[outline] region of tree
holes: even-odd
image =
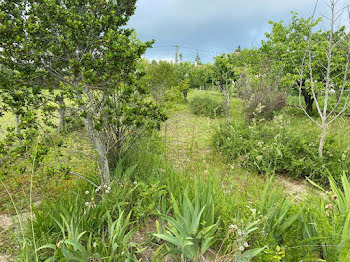
[[[189,81],[190,81],[191,74],[193,70],[194,69],[192,64],[188,62],[182,62],[180,63],[175,65],[176,69],[177,77],[178,86],[177,84],[178,89],[183,95],[184,102],[187,103],[187,96],[190,89]]]
[[[235,61],[236,59],[235,54],[222,54],[222,55],[215,57],[213,66],[214,72],[215,81],[218,85],[220,89],[221,92],[224,92],[224,89],[226,85],[226,82],[235,80],[235,76],[234,69],[236,63]]]
[[[300,84],[300,80],[298,68],[305,58],[305,52],[307,45],[305,40],[309,34],[309,30],[314,30],[321,20],[319,19],[313,20],[310,18],[306,19],[298,17],[297,13],[293,13],[292,22],[288,25],[284,26],[283,21],[277,22],[268,21],[272,26],[272,33],[266,33],[267,41],[263,41],[262,51],[276,62],[282,68],[285,73],[282,83],[286,88],[291,87],[299,91],[299,87],[301,86],[301,95],[303,96],[308,114],[312,113],[314,101],[310,88],[307,84],[308,78],[308,72],[304,71],[303,81]],[[316,70],[318,79],[320,82],[322,77],[320,67],[314,68],[316,78]],[[316,32],[312,32],[311,37],[317,37],[318,33]]]
[[[214,72],[216,81],[220,87],[220,91],[224,94],[225,100],[225,108],[226,122],[227,124],[229,120],[230,104],[230,98],[232,91],[232,84],[235,80],[235,78],[234,67],[236,58],[235,54],[224,54],[222,55],[214,58]]]
[[[191,88],[204,88],[208,85],[211,85],[211,81],[213,77],[213,73],[212,66],[211,64],[205,64],[198,67],[193,67],[190,72],[189,76]]]
[[[329,0],[330,14],[328,18],[329,22],[329,30],[321,33],[317,33],[317,37],[313,37],[312,28],[308,27],[307,47],[305,50],[305,58],[299,70],[300,80],[300,89],[303,88],[301,84],[303,80],[304,70],[307,69],[310,85],[311,92],[316,105],[317,110],[321,123],[318,122],[304,110],[310,120],[320,127],[321,131],[318,153],[321,159],[323,156],[323,151],[328,125],[337,119],[348,107],[350,92],[345,98],[344,104],[341,106],[342,101],[345,89],[349,87],[348,74],[350,55],[350,36],[347,32],[346,28],[342,27],[338,30],[335,28],[345,8],[337,8],[338,1],[334,0]],[[329,111],[330,96],[334,86],[341,93],[336,97],[336,102],[333,108]],[[317,69],[321,66],[320,72],[323,77],[323,81],[318,81],[317,76]],[[316,96],[320,93],[324,96]],[[313,14],[312,20],[315,18]],[[323,102],[323,109],[321,103],[321,102]],[[340,111],[336,111],[340,108]],[[317,6],[316,4],[315,11]]]
[[[174,64],[167,61],[162,61],[162,60],[158,62],[154,60],[150,62],[146,59],[144,62],[145,70],[145,74],[142,81],[145,86],[151,93],[156,102],[160,105],[164,103],[168,97],[170,91],[171,93],[173,88],[178,84],[178,75],[177,66],[178,64]]]
[[[165,117],[155,105],[145,99],[146,91],[139,85],[137,80],[140,76],[138,61],[147,48],[151,46],[151,42],[142,43],[136,38],[133,30],[125,27],[130,16],[134,13],[136,0],[120,0],[116,1],[102,0],[97,0],[92,3],[88,0],[73,1],[37,0],[23,0],[19,1],[1,1],[0,6],[0,20],[3,21],[0,28],[0,49],[1,63],[11,70],[15,70],[23,74],[27,72],[33,77],[39,74],[57,81],[65,99],[69,100],[72,109],[80,116],[97,152],[102,184],[110,184],[110,170],[115,166],[125,147],[129,148],[133,143],[138,135],[142,134],[141,126],[147,129],[158,127],[160,123]]]

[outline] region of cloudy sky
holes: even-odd
[[[278,21],[282,20],[286,21],[290,21],[291,17],[290,11],[295,11],[299,13],[303,16],[311,16],[315,2],[315,0],[205,0],[139,0],[137,4],[136,14],[131,19],[129,25],[135,28],[140,39],[144,41],[153,39],[157,40],[153,48],[147,52],[146,57],[152,59],[174,59],[175,53],[175,46],[179,45],[179,53],[183,53],[183,59],[193,61],[196,55],[197,50],[203,62],[210,62],[214,56],[226,52],[233,52],[239,44],[242,48],[258,46],[264,37],[264,33],[270,30],[268,20]]]

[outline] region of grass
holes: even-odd
[[[4,138],[6,129],[9,127],[13,127],[15,124],[15,117],[10,113],[6,113],[1,117],[0,118],[0,140]]]
[[[130,166],[137,163],[137,167],[127,182],[116,180],[112,187],[111,194],[101,201],[97,209],[101,211],[111,211],[113,217],[117,205],[121,205],[126,213],[132,211],[131,219],[138,238],[137,249],[146,249],[139,255],[149,259],[166,244],[157,242],[152,236],[156,229],[157,212],[161,211],[171,215],[170,202],[163,206],[162,199],[172,193],[178,202],[187,190],[190,198],[194,197],[193,186],[199,181],[211,181],[216,196],[215,206],[222,221],[218,230],[212,252],[218,251],[230,224],[236,224],[243,228],[257,220],[258,229],[246,241],[256,248],[266,246],[266,240],[261,230],[265,220],[254,212],[264,192],[267,178],[263,175],[248,171],[240,166],[240,162],[230,162],[222,158],[211,146],[213,133],[224,119],[211,118],[193,115],[186,104],[179,104],[170,111],[169,118],[160,131],[142,141],[125,159],[125,164]],[[90,192],[95,190],[74,177],[60,173],[54,173],[45,167],[36,170],[33,179],[33,199],[44,201],[36,209],[42,212],[37,221],[35,234],[41,235],[39,242],[43,245],[47,241],[57,241],[58,233],[52,232],[55,223],[49,216],[58,216],[60,212],[65,212],[79,207],[84,208],[84,201],[90,201],[84,193],[86,189]],[[85,156],[94,156],[93,150],[82,130],[66,135],[54,135],[55,140],[63,139],[66,145],[60,152],[67,161],[60,164],[94,180],[98,170],[95,163]],[[19,207],[28,208],[28,185],[29,173],[18,174],[15,164],[8,176],[0,178],[9,188]],[[301,111],[295,108],[285,108],[281,113],[291,118],[290,127],[294,132],[318,132],[317,127],[313,125]],[[350,146],[345,136],[350,130],[349,119],[342,117],[328,129],[344,147]],[[94,210],[88,218],[80,212],[81,220],[88,219],[86,223],[90,223],[88,230],[94,237],[98,237],[105,222],[99,222],[101,214]],[[301,229],[298,223],[280,240],[291,248],[301,236]],[[232,98],[230,115],[232,119],[243,121],[242,102],[239,98]],[[288,215],[297,214],[303,207],[306,196],[301,199],[296,199],[286,193],[282,193],[292,204]],[[208,96],[221,101],[222,95],[216,91],[191,90],[188,96],[189,101],[196,96]],[[0,212],[13,212],[10,201],[6,193],[1,193],[0,206],[4,208]],[[293,256],[300,258],[305,251],[289,249],[286,261],[297,261]],[[276,246],[272,246],[261,254],[257,261],[270,261],[268,252],[276,253]],[[280,179],[272,181],[273,186],[281,188],[294,182],[280,183]],[[43,160],[47,164],[54,162],[54,156],[52,152]],[[9,124],[10,116],[0,119],[1,124]],[[78,195],[82,198],[77,207],[73,202]],[[27,165],[31,164],[19,160],[18,164]],[[319,194],[311,190],[311,196]],[[232,255],[236,247],[230,247]],[[10,241],[7,233],[4,240]],[[77,136],[83,138],[78,141]],[[19,252],[15,248],[12,252]],[[18,243],[12,239],[13,244]]]
[[[315,134],[315,136],[319,136],[321,134],[321,130],[312,122],[305,115],[302,110],[295,108],[285,108],[283,111],[284,114],[290,118],[290,128],[293,132],[298,133],[302,133],[311,132]],[[345,116],[341,116],[331,124],[328,126],[327,130],[328,134],[334,135],[339,143],[345,148],[350,148],[350,140],[346,137],[350,135],[350,117],[343,115]]]
[[[37,201],[47,197],[53,198],[60,193],[62,189],[68,186],[73,186],[77,178],[67,173],[61,172],[52,168],[55,164],[59,168],[67,168],[72,171],[81,174],[89,178],[97,173],[97,166],[93,160],[94,152],[89,142],[84,139],[82,133],[78,131],[68,135],[57,135],[52,139],[57,140],[64,140],[65,145],[55,152],[60,155],[57,160],[52,150],[43,160],[43,166],[36,170],[33,177],[34,191],[34,200]],[[19,159],[13,164],[4,176],[0,177],[3,182],[7,185],[10,192],[16,201],[22,202],[27,207],[26,198],[29,192],[28,182],[31,175],[31,161]],[[11,213],[13,212],[12,204],[7,193],[2,190],[0,194],[0,212],[6,210]],[[77,137],[81,137],[80,142],[74,142]],[[88,158],[84,156],[89,156]]]
[[[249,174],[236,163],[225,163],[211,148],[211,136],[215,128],[217,128],[221,120],[216,118],[212,119],[206,117],[193,115],[185,104],[179,104],[175,109],[171,110],[170,118],[164,125],[160,133],[167,138],[165,144],[168,157],[175,167],[188,174],[194,173],[206,175],[209,174],[218,174],[228,184],[234,183],[227,178],[235,177],[239,182],[245,184],[256,179],[259,179],[257,175]],[[86,159],[86,155],[93,155],[93,150],[87,141],[83,139],[78,143],[74,142],[77,136],[83,136],[79,132],[55,138],[55,139],[62,139],[68,147],[63,149],[62,153],[67,162],[63,163],[72,168],[72,171],[88,176],[97,172],[97,167],[91,159]],[[61,173],[56,173],[48,175],[48,168],[42,168],[35,173],[34,180],[36,199],[42,199],[43,188],[49,186],[50,190],[46,190],[53,196],[59,194],[62,180],[70,181],[74,181],[75,177],[67,176]],[[296,132],[315,132],[316,135],[318,131],[316,126],[307,119],[303,112],[295,108],[285,108],[282,113],[291,118],[290,128]],[[10,191],[20,199],[28,193],[26,189],[29,173],[18,174],[18,168],[9,171],[8,177],[0,178],[9,185]],[[346,146],[350,146],[350,139],[344,139],[344,134],[349,134],[350,130],[350,120],[346,117],[341,117],[330,126],[329,131],[331,134],[335,134],[340,143]],[[232,119],[243,121],[242,106],[242,100],[237,98],[232,98],[230,114]],[[188,97],[189,100],[196,96],[209,96],[219,100],[223,98],[218,91],[190,90]],[[2,207],[2,211],[8,210],[10,207],[9,199],[6,193],[2,191],[0,206]],[[0,121],[1,127],[11,126],[14,122],[10,114],[6,114]],[[52,152],[46,157],[44,162],[47,164],[54,162],[54,156]],[[43,176],[47,178],[44,184],[41,179]],[[26,165],[26,163],[19,162],[20,165]]]

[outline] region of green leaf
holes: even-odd
[[[40,247],[35,251],[37,251],[47,248],[49,248],[55,250],[57,249],[57,246],[53,244],[47,244],[45,245],[44,245]]]
[[[254,257],[264,250],[267,247],[262,247],[264,248],[258,248],[247,250],[247,251],[243,253],[242,258],[245,258],[249,260],[250,259]]]

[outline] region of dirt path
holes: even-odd
[[[213,127],[218,126],[218,122],[219,121],[204,117],[196,116],[187,110],[179,111],[167,121],[164,128],[163,133],[166,138],[167,155],[170,162],[174,164],[175,168],[185,169],[192,165],[194,162],[198,161],[201,163],[206,162],[208,156],[211,152],[210,147],[210,141]]]
[[[20,247],[15,245],[11,239],[13,235],[13,231],[21,231],[21,225],[24,227],[28,220],[31,216],[31,212],[27,211],[21,211],[23,212],[17,215],[0,214],[0,262],[9,262],[14,261],[13,251]],[[40,205],[40,201],[35,201],[34,206]]]
[[[13,247],[11,239],[10,240],[11,233],[10,231],[16,229],[14,228],[18,226],[19,222],[19,221],[23,221],[31,215],[29,213],[25,213],[18,216],[12,216],[5,214],[0,215],[0,262],[14,261],[13,256],[10,251]]]

